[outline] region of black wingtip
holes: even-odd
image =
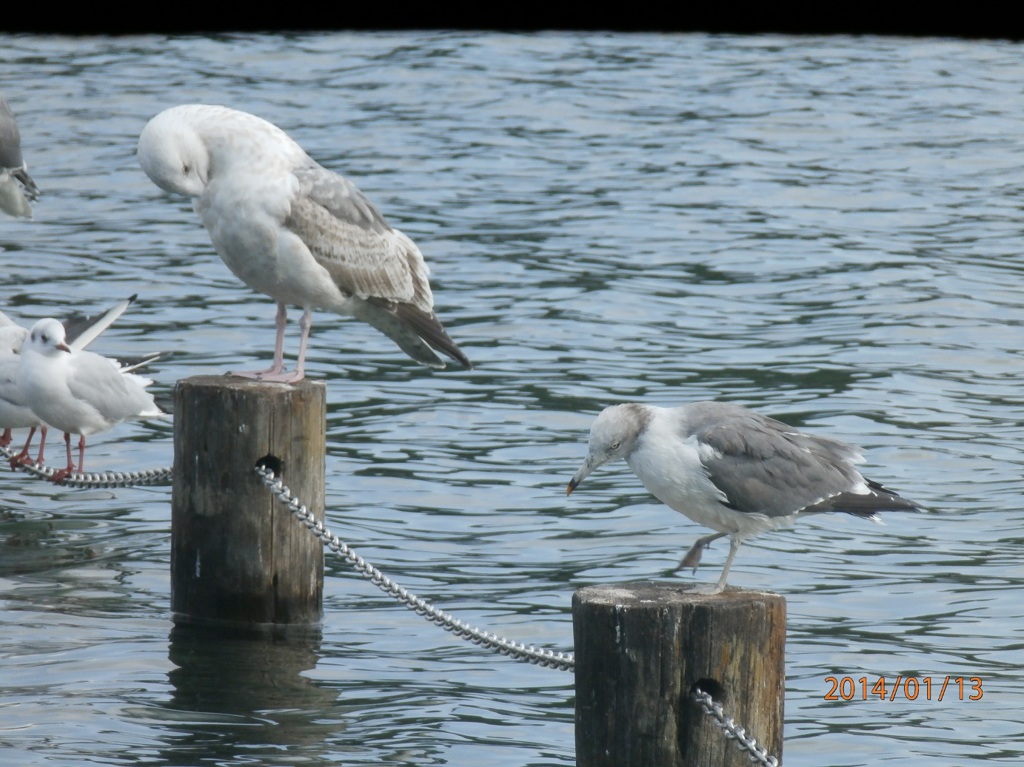
[[[427,313],[409,304],[399,304],[394,309],[394,313],[401,322],[411,329],[426,343],[434,349],[444,354],[460,364],[468,370],[474,369],[474,365],[448,334],[434,313]]]
[[[904,497],[874,481],[867,480],[870,493],[842,493],[827,500],[828,508],[824,510],[843,512],[867,519],[877,518],[876,513],[882,512],[919,511],[923,510],[920,504]]]

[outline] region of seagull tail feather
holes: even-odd
[[[436,355],[435,350],[442,352],[468,369],[473,367],[471,362],[450,337],[434,314],[423,311],[409,304],[400,304],[366,298],[353,312],[357,318],[368,323],[390,338],[408,355],[425,366],[438,369],[445,368],[445,363]]]
[[[872,480],[866,480],[870,492],[863,493],[843,492],[804,510],[803,513],[826,512],[843,512],[866,519],[877,521],[877,512],[886,511],[921,511],[921,505],[908,499]]]

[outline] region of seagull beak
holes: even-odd
[[[58,350],[66,352],[71,354],[71,348],[64,342],[59,343],[55,346]]]
[[[566,495],[570,495],[579,485],[583,480],[587,476],[591,473],[594,467],[592,466],[590,458],[588,458],[571,479],[568,484],[566,490]]]

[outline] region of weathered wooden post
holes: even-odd
[[[286,484],[322,521],[324,506],[326,388],[322,382],[304,381],[292,386],[225,376],[196,376],[179,382],[175,390],[174,481],[172,493],[171,602],[176,621],[188,623],[254,626],[319,624],[322,617],[323,551],[320,542],[269,493],[253,470],[258,461],[269,458]]]
[[[686,586],[658,583],[632,583],[623,585],[588,587],[575,592],[573,603],[576,668],[576,750],[578,767],[716,767],[750,765],[750,759],[689,698],[696,685],[713,696],[757,744],[781,759],[783,740],[785,608],[784,597],[770,592],[731,589],[716,595],[698,594]]]

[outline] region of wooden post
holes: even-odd
[[[323,551],[321,543],[267,490],[253,469],[262,458],[277,466],[276,473],[321,521],[324,508],[326,389],[322,382],[303,381],[295,385],[267,383],[227,376],[196,376],[179,382],[175,390],[174,433],[174,481],[172,493],[171,604],[177,622],[242,626],[318,625],[322,617]]]
[[[775,593],[732,589],[716,595],[698,594],[686,586],[657,583],[633,583],[624,585],[588,587],[575,592],[573,610],[576,662],[576,754],[578,767],[717,767],[750,765],[749,757],[689,699],[695,685],[708,692],[757,744],[781,760],[783,740],[785,609],[785,599]]]

